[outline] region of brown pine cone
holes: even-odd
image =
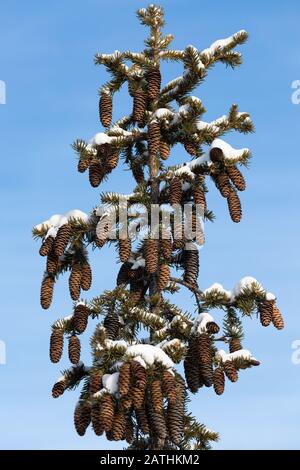
[[[173,375],[168,371],[164,371],[163,373],[162,380],[162,389],[164,394],[167,398],[170,405],[175,405],[177,396],[176,391],[176,381]]]
[[[144,403],[145,394],[145,390],[142,389],[136,386],[132,386],[130,390],[130,394],[132,399],[133,408],[137,410],[143,407]]]
[[[54,240],[55,239],[51,236],[49,236],[45,238],[40,248],[39,253],[42,257],[46,256],[51,252]]]
[[[280,330],[284,328],[284,321],[282,317],[281,313],[277,306],[274,303],[272,314],[272,321],[276,329]]]
[[[206,323],[206,328],[207,332],[212,334],[216,334],[220,331],[220,327],[213,321]]]
[[[159,149],[160,156],[163,160],[167,160],[170,154],[170,145],[166,142],[161,140],[160,142]]]
[[[111,125],[112,117],[112,98],[110,94],[111,93],[105,93],[105,92],[101,94],[99,102],[99,115],[101,124],[105,127],[109,127]]]
[[[163,412],[155,412],[154,409],[150,409],[149,412],[149,419],[151,426],[151,434],[157,438],[161,439],[165,439],[167,436],[167,429],[164,414]]]
[[[105,172],[103,167],[99,161],[100,160],[94,159],[93,159],[90,164],[89,169],[89,180],[92,187],[98,187],[102,181],[105,175]]]
[[[129,258],[131,253],[131,240],[128,238],[124,239],[119,239],[119,255],[121,262],[124,262],[128,261]]]
[[[119,391],[121,397],[128,395],[130,387],[131,377],[131,366],[129,362],[124,362],[126,363],[123,363],[120,369],[118,385]]]
[[[148,419],[147,414],[145,408],[141,408],[135,410],[136,417],[139,429],[141,430],[143,434],[149,434],[150,432]]]
[[[88,168],[90,164],[90,158],[81,158],[78,160],[77,169],[79,173],[84,173]]]
[[[216,175],[215,176],[215,183],[221,194],[224,198],[228,198],[230,194],[231,190],[230,182],[229,179],[228,175],[224,172]]]
[[[130,279],[132,279],[132,263],[128,262],[126,262],[122,264],[117,277],[117,284],[118,286],[123,284],[126,285],[130,282]]]
[[[242,216],[242,212],[241,203],[239,197],[236,192],[232,190],[229,195],[227,199],[229,211],[231,218],[233,222],[238,223],[240,222]]]
[[[91,411],[91,418],[92,426],[94,431],[97,436],[101,436],[103,434],[104,430],[103,426],[101,422],[101,411],[100,413],[101,408],[99,402],[95,402],[92,406]]]
[[[204,384],[205,386],[209,387],[212,385],[213,381],[212,355],[212,340],[207,333],[203,333],[198,336],[198,340],[199,362],[199,369],[200,379]]]
[[[81,347],[79,338],[75,335],[73,335],[69,338],[68,349],[68,353],[70,361],[73,364],[78,364],[78,363],[80,360],[80,355]]]
[[[52,396],[53,398],[57,398],[63,394],[65,390],[65,385],[66,385],[64,380],[60,380],[54,384],[52,390]]]
[[[232,362],[227,360],[224,364],[224,371],[228,379],[232,382],[236,382],[238,379],[238,373],[233,363]]]
[[[41,287],[40,302],[43,309],[47,309],[50,307],[52,300],[53,296],[54,282],[54,278],[51,276],[46,275],[43,280]]]
[[[219,367],[217,367],[214,372],[213,378],[213,382],[214,390],[217,395],[219,395],[223,394],[225,386],[225,378],[223,370]]]
[[[147,99],[146,94],[141,88],[135,91],[133,98],[133,120],[137,122],[140,127],[144,124],[144,119],[146,108],[146,103]]]
[[[148,72],[147,74],[148,88],[148,95],[150,99],[154,99],[155,100],[157,99],[160,92],[161,80],[161,75],[159,69],[155,68],[151,68]]]
[[[70,239],[72,230],[70,225],[68,224],[64,224],[59,228],[56,236],[54,242],[54,251],[55,255],[59,257],[63,255],[66,248]]]
[[[154,239],[146,239],[144,242],[144,254],[146,271],[152,274],[156,272],[158,268],[158,240]]]
[[[165,264],[161,264],[159,268],[159,270],[157,282],[157,289],[161,291],[165,289],[169,283],[170,279],[170,270],[169,265]]]
[[[206,208],[206,200],[205,193],[202,187],[198,186],[194,188],[193,193],[194,201],[196,205],[199,205],[204,208],[203,209],[205,212]]]
[[[187,355],[184,360],[184,368],[185,376],[187,383],[188,387],[192,393],[196,393],[201,385],[199,375],[199,350],[198,337],[194,336],[190,338],[188,346]]]
[[[92,273],[90,265],[88,261],[84,261],[81,266],[81,288],[86,291],[90,289],[92,282]]]
[[[143,280],[137,280],[133,279],[131,280],[130,281],[130,301],[135,305],[139,303],[143,298],[144,285]]]
[[[134,385],[138,388],[142,390],[145,390],[147,383],[147,374],[146,370],[138,361],[134,360],[133,359],[130,363],[131,367],[131,373],[134,380]]]
[[[191,142],[187,141],[185,141],[183,145],[187,153],[192,156],[196,156],[197,154],[197,148],[195,144]]]
[[[74,413],[74,422],[75,428],[79,436],[83,436],[85,434],[86,430],[89,425],[91,421],[91,407],[87,403],[83,403],[79,402],[76,407]]]
[[[108,156],[106,163],[106,167],[109,172],[110,172],[117,167],[119,160],[119,155],[118,151],[115,151],[115,152]]]
[[[220,148],[214,147],[214,148],[210,150],[210,160],[214,163],[221,162],[224,160],[224,156],[223,152]]]
[[[230,353],[232,353],[242,349],[242,346],[239,338],[234,338],[230,340],[229,345],[229,349]]]
[[[48,274],[53,275],[57,272],[59,259],[58,260],[58,256],[52,250],[48,255],[47,257],[46,270]]]
[[[119,320],[119,318],[117,312],[111,310],[106,316],[104,320],[103,324],[106,330],[106,334],[108,339],[115,340],[118,334],[120,325]]]
[[[74,312],[73,320],[75,329],[78,333],[82,333],[84,332],[86,328],[88,323],[89,309],[85,304],[79,303],[81,304],[76,305]]]
[[[151,401],[153,408],[154,412],[160,413],[163,409],[163,397],[160,380],[154,380],[151,384]]]
[[[102,389],[102,379],[103,375],[102,372],[98,371],[97,372],[93,372],[90,376],[89,381],[89,391],[92,395],[96,393]]]
[[[130,444],[134,441],[134,426],[132,421],[131,416],[128,416],[126,420],[125,438],[127,443]]]
[[[169,192],[169,201],[171,205],[179,204],[181,203],[182,193],[182,184],[181,179],[175,176],[171,181],[170,183]]]
[[[136,161],[135,161],[131,163],[131,168],[133,176],[137,183],[138,184],[144,183],[145,179],[143,168],[140,162]]]
[[[166,261],[170,261],[172,256],[172,243],[170,239],[171,238],[164,238],[159,241],[159,242],[160,247],[163,257]]]
[[[55,328],[52,332],[50,339],[50,358],[51,362],[56,363],[58,363],[61,358],[63,351],[63,333],[61,329]]]
[[[161,136],[159,123],[155,122],[151,122],[148,127],[148,139],[149,151],[149,155],[156,156],[159,150]]]
[[[112,430],[112,434],[113,440],[117,441],[122,440],[123,437],[125,433],[126,425],[126,419],[124,413],[121,411],[117,411],[114,415]]]
[[[229,177],[236,188],[240,191],[244,191],[246,187],[246,183],[244,178],[242,174],[239,169],[235,166],[230,166],[227,168],[227,172]]]
[[[103,427],[106,432],[112,429],[113,422],[114,416],[114,405],[113,400],[111,395],[107,394],[102,397],[100,405],[100,423]]]
[[[260,315],[260,319],[261,325],[265,327],[269,326],[272,320],[272,316],[274,304],[274,300],[264,300],[263,302],[259,303],[258,310]]]
[[[184,269],[184,281],[192,285],[196,285],[199,273],[199,254],[198,250],[185,250],[184,253],[183,265]]]
[[[72,266],[71,273],[69,277],[69,290],[71,298],[75,301],[79,299],[80,295],[81,287],[81,267],[79,263],[74,263]]]
[[[183,378],[179,376],[177,379],[177,398],[174,404],[169,403],[167,411],[167,418],[168,430],[171,441],[176,445],[179,445],[182,439],[184,432],[185,411],[186,393],[185,386],[185,382]]]

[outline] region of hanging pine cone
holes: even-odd
[[[49,236],[45,238],[40,248],[39,253],[42,257],[46,256],[51,252],[54,240],[55,239],[51,236]]]
[[[79,402],[76,407],[74,413],[74,422],[75,428],[79,436],[83,436],[85,433],[91,421],[91,406],[86,403]]]
[[[246,183],[244,178],[242,174],[239,169],[235,166],[230,166],[227,168],[227,172],[229,177],[236,188],[240,191],[244,191],[246,187]]]
[[[52,396],[53,398],[57,398],[63,394],[65,390],[66,385],[64,380],[60,380],[54,384],[52,390]]]
[[[230,340],[229,345],[229,349],[230,353],[232,353],[242,349],[242,346],[239,338],[234,338]]]
[[[84,261],[81,266],[81,288],[86,291],[90,289],[92,282],[92,273],[90,265],[88,262],[89,261]]]
[[[66,248],[70,239],[72,230],[70,225],[68,224],[64,224],[59,228],[56,236],[54,242],[54,252],[58,257],[63,255]]]
[[[217,395],[219,395],[223,394],[225,386],[225,378],[223,370],[219,367],[217,367],[214,372],[213,378],[213,382],[214,390]]]
[[[185,391],[185,384],[184,380],[180,377],[178,381],[177,394],[177,398],[174,404],[169,403],[167,411],[167,420],[169,436],[171,440],[175,445],[179,445],[182,439],[184,431],[185,407],[186,394]]]
[[[89,391],[91,395],[95,394],[96,393],[102,389],[102,379],[103,375],[102,372],[98,371],[93,371],[89,379]]]
[[[176,381],[173,375],[173,374],[168,371],[164,371],[163,373],[162,380],[162,389],[164,394],[167,398],[170,405],[174,405],[176,402],[177,395],[176,394]]]
[[[160,245],[160,247],[163,257],[166,261],[170,261],[172,256],[172,243],[170,239],[171,238],[162,238],[159,243]]]
[[[181,203],[182,193],[182,184],[181,179],[175,176],[171,181],[170,183],[169,192],[169,201],[171,205],[179,204]]]
[[[111,93],[103,92],[100,97],[99,104],[99,115],[101,124],[105,127],[109,127],[111,125],[112,117],[112,98],[110,94]]]
[[[144,254],[146,271],[152,274],[156,272],[158,268],[158,240],[154,239],[146,239],[144,242]]]
[[[150,99],[154,99],[155,100],[157,99],[160,92],[161,80],[161,75],[159,69],[155,68],[151,68],[148,72],[147,74],[148,88],[148,95]]]
[[[195,144],[191,142],[187,141],[185,141],[183,145],[187,153],[192,156],[196,156],[197,154],[197,148]]]
[[[114,405],[112,397],[110,394],[107,394],[102,397],[100,405],[100,422],[106,432],[112,429],[113,420],[114,416]]]
[[[151,384],[151,401],[153,408],[153,409],[156,413],[160,413],[163,409],[163,397],[160,380],[154,380]]]
[[[134,426],[132,421],[131,416],[128,416],[126,420],[125,438],[127,443],[130,444],[134,441]]]
[[[242,216],[242,212],[241,203],[239,197],[236,192],[232,190],[229,195],[227,199],[229,211],[232,221],[236,223],[240,222]]]
[[[129,283],[131,278],[132,278],[131,274],[132,270],[132,263],[128,262],[126,262],[122,264],[117,277],[117,284],[118,286],[123,284],[126,285]]]
[[[46,270],[48,274],[53,275],[57,272],[59,259],[58,258],[58,257],[52,250],[48,255],[47,257]]]
[[[72,300],[76,301],[80,297],[81,285],[81,267],[79,263],[74,263],[71,269],[71,273],[69,277],[69,290]]]
[[[138,426],[141,430],[143,434],[149,434],[149,432],[150,432],[148,419],[146,411],[144,408],[139,408],[141,409],[136,409],[135,412],[138,425]]]
[[[233,363],[232,362],[227,360],[227,361],[224,362],[224,371],[228,379],[232,382],[236,382],[238,379],[238,374],[236,369]]]
[[[74,312],[73,323],[74,321],[74,328],[78,333],[82,333],[84,332],[86,328],[88,323],[89,309],[85,304],[79,303],[81,304],[76,305]]]
[[[110,310],[108,314],[106,316],[104,320],[103,324],[106,330],[106,334],[108,339],[115,340],[118,334],[119,330],[119,326],[120,326],[117,312]]]
[[[134,305],[139,303],[142,299],[143,298],[144,284],[143,280],[138,280],[132,279],[134,280],[130,280],[130,300]]]
[[[134,360],[132,360],[130,364],[131,366],[131,372],[134,379],[135,386],[141,390],[145,390],[147,383],[147,374],[146,370],[138,361]]]
[[[162,140],[161,139],[159,146],[159,150],[160,156],[163,160],[167,160],[170,154],[170,145],[166,142]]]
[[[126,423],[126,419],[124,413],[121,411],[117,411],[114,415],[112,430],[112,434],[113,440],[117,441],[122,440],[123,437],[125,433]]]
[[[119,155],[118,151],[115,151],[115,152],[109,155],[106,162],[106,167],[109,171],[109,172],[116,168],[118,164],[119,160]]]
[[[90,164],[89,169],[89,180],[92,187],[98,187],[102,181],[105,175],[104,169],[100,162],[96,159],[93,159]]]
[[[131,168],[133,176],[137,183],[138,184],[144,183],[145,179],[143,168],[141,162],[137,161],[133,161],[131,165]]]
[[[212,341],[209,335],[205,333],[201,333],[198,337],[199,365],[199,369],[200,379],[206,387],[210,387],[213,382],[213,378],[212,355]]]
[[[270,300],[264,300],[263,302],[259,303],[258,309],[260,316],[260,320],[261,324],[265,327],[269,326],[272,320],[272,315],[273,311],[274,301]]]
[[[170,269],[168,264],[161,264],[159,268],[159,270],[157,282],[157,289],[161,291],[165,289],[169,283],[170,279]]]
[[[185,250],[184,253],[183,265],[184,267],[184,281],[192,285],[196,285],[199,273],[199,254],[198,250]]]
[[[224,171],[223,173],[216,174],[215,177],[215,183],[221,194],[224,198],[228,198],[230,194],[231,190],[230,182],[228,176]]]
[[[220,331],[220,327],[213,321],[206,323],[206,330],[207,332],[212,334],[216,334]]]
[[[97,436],[101,436],[103,434],[104,430],[103,426],[101,422],[101,411],[100,413],[101,408],[99,402],[97,401],[92,405],[91,412],[91,418],[92,426],[94,431]]]
[[[121,262],[124,262],[128,261],[129,258],[131,253],[131,240],[128,238],[124,239],[119,239],[119,255]]]
[[[223,151],[219,148],[216,147],[210,150],[210,160],[214,163],[221,162],[224,160],[224,156]]]
[[[124,362],[121,367],[119,374],[118,389],[121,397],[128,395],[130,387],[131,375],[131,366],[129,362]]]
[[[199,352],[198,337],[194,336],[190,338],[188,346],[187,355],[184,360],[184,367],[185,375],[188,387],[192,393],[196,393],[200,387],[199,372]]]
[[[73,364],[78,364],[78,363],[80,360],[80,355],[81,347],[79,338],[75,335],[73,335],[69,338],[68,349],[68,353],[70,361]]]
[[[50,307],[52,300],[53,296],[54,282],[54,278],[51,276],[46,275],[43,280],[41,287],[40,302],[43,309],[47,309]]]
[[[156,412],[152,409],[149,410],[149,415],[151,427],[151,434],[156,438],[162,439],[166,439],[167,435],[167,429],[165,419],[163,412],[157,413],[159,412]]]
[[[205,212],[206,208],[206,200],[205,193],[202,187],[198,186],[194,188],[193,193],[194,201],[196,205],[199,205],[204,208],[203,209]]]
[[[55,328],[52,332],[50,339],[50,358],[51,362],[56,363],[60,361],[63,351],[63,333],[61,329]]]
[[[154,121],[149,124],[148,129],[148,134],[149,150],[149,154],[154,156],[158,154],[160,143],[161,135],[160,131],[160,127],[158,123]]]
[[[133,98],[133,120],[137,122],[139,126],[142,126],[144,122],[144,118],[146,109],[146,102],[147,100],[146,93],[140,88],[135,91]]]
[[[84,173],[88,168],[90,164],[90,158],[80,158],[77,165],[77,169],[79,173]]]
[[[138,410],[144,406],[145,390],[142,389],[136,386],[132,386],[134,387],[131,387],[130,392],[134,409]]]
[[[280,330],[284,328],[284,321],[282,317],[281,313],[277,306],[274,303],[272,314],[272,321],[276,329]]]

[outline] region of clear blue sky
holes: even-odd
[[[7,365],[0,365],[0,448],[5,449],[102,449],[114,446],[90,432],[83,438],[77,437],[72,424],[74,406],[79,392],[69,392],[56,401],[50,397],[50,390],[61,368],[48,362],[48,345],[51,323],[59,317],[69,314],[71,308],[66,277],[58,283],[51,309],[43,312],[39,304],[39,291],[44,261],[38,254],[38,244],[31,239],[31,227],[52,214],[78,208],[88,212],[99,200],[99,190],[90,188],[86,175],[77,174],[75,159],[70,144],[76,137],[88,138],[98,131],[97,89],[107,78],[104,69],[93,65],[93,53],[127,49],[139,50],[146,32],[133,15],[136,9],[148,4],[137,0],[36,1],[1,0],[0,57],[0,78],[7,84],[7,105],[0,105],[1,205],[1,300],[0,339],[7,343]],[[291,363],[291,341],[300,339],[299,316],[299,232],[300,169],[299,142],[300,107],[291,103],[291,82],[300,78],[300,4],[296,1],[221,1],[161,0],[166,11],[167,31],[175,35],[174,48],[184,48],[188,43],[203,49],[219,38],[226,37],[244,27],[250,34],[249,42],[243,47],[244,64],[234,71],[219,64],[210,72],[206,81],[194,94],[200,97],[208,111],[204,119],[211,120],[227,112],[230,105],[237,101],[241,110],[250,112],[257,128],[255,135],[229,135],[225,139],[233,145],[251,147],[254,157],[247,175],[248,189],[242,196],[244,218],[239,226],[230,221],[224,201],[213,188],[207,201],[217,218],[214,224],[206,226],[207,242],[201,253],[200,285],[204,288],[217,281],[229,288],[244,275],[253,275],[278,296],[278,303],[285,316],[286,328],[281,333],[273,328],[263,329],[255,319],[246,321],[247,336],[244,345],[262,362],[261,366],[241,373],[238,383],[228,385],[224,396],[216,397],[211,389],[202,390],[193,400],[191,407],[199,419],[222,435],[216,449],[299,448],[299,405],[300,367]],[[94,279],[92,295],[113,286],[116,270],[110,268],[116,253],[104,250],[93,257]],[[117,169],[104,187],[127,192],[132,184],[129,174]],[[128,112],[129,104],[123,91],[116,100],[116,117]],[[178,66],[172,65],[164,76],[165,82],[179,73]],[[180,305],[192,304],[190,297],[180,294]],[[68,365],[66,354],[60,367]],[[88,361],[88,347],[83,357]]]

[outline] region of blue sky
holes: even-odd
[[[105,449],[114,445],[94,436],[90,430],[84,438],[77,437],[72,424],[74,407],[78,392],[71,392],[56,400],[51,398],[50,391],[61,367],[49,363],[48,346],[50,327],[54,320],[71,312],[66,277],[58,283],[52,308],[45,312],[39,307],[39,291],[44,261],[38,256],[38,244],[31,239],[31,227],[52,214],[78,208],[88,212],[99,200],[99,190],[90,188],[86,175],[78,174],[70,143],[77,138],[89,138],[98,131],[97,89],[107,78],[104,69],[93,65],[93,53],[127,49],[140,50],[146,30],[135,19],[136,8],[147,5],[140,1],[55,0],[51,2],[2,0],[0,10],[0,77],[7,85],[7,105],[0,105],[1,205],[1,298],[0,339],[7,344],[7,365],[0,365],[0,449]],[[222,436],[216,449],[299,449],[299,401],[300,367],[291,362],[291,342],[300,338],[299,317],[299,168],[299,131],[300,107],[291,103],[291,82],[300,78],[300,4],[296,1],[221,1],[161,0],[166,12],[166,31],[175,34],[174,48],[184,48],[188,43],[203,49],[219,38],[226,37],[244,27],[250,34],[249,42],[243,48],[244,64],[234,71],[219,64],[210,72],[205,83],[194,93],[202,99],[207,110],[206,121],[226,113],[232,103],[239,103],[241,111],[249,111],[257,127],[254,135],[229,134],[225,139],[234,146],[250,147],[254,158],[246,175],[248,187],[242,198],[244,217],[239,226],[230,221],[224,201],[211,186],[208,202],[216,217],[215,224],[205,226],[207,242],[201,253],[200,286],[204,288],[217,281],[229,288],[244,275],[252,275],[278,296],[278,303],[285,316],[286,328],[281,333],[272,328],[263,329],[257,320],[245,320],[247,336],[244,345],[262,362],[261,366],[241,373],[238,383],[228,385],[223,396],[217,398],[211,389],[204,390],[192,399],[191,408],[198,418]],[[113,286],[117,267],[111,268],[115,253],[105,249],[93,257],[94,280],[91,296]],[[130,175],[118,168],[103,187],[122,192],[130,190],[132,183]],[[115,100],[115,118],[129,112],[129,102],[124,91]],[[179,74],[179,65],[173,65],[164,71],[164,82]],[[182,293],[177,300],[181,306],[193,305],[189,295]],[[184,159],[182,151],[176,150],[174,160]],[[90,360],[87,340],[84,359]],[[68,364],[65,354],[61,368]]]

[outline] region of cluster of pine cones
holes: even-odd
[[[96,155],[92,157],[93,156],[86,156],[85,154],[79,159],[78,166],[78,172],[82,173],[89,169],[89,181],[92,187],[98,187],[100,184],[111,171],[117,167],[119,160],[119,150],[114,148],[108,144],[103,144],[98,146]]]
[[[274,327],[280,330],[284,328],[284,321],[280,311],[277,306],[275,302],[275,300],[265,300],[260,303],[259,302],[258,311],[259,311],[261,324],[266,327],[273,323]]]
[[[157,378],[150,378],[147,374],[147,370],[138,362],[133,359],[121,365],[118,384],[120,397],[117,401],[111,394],[105,393],[98,397],[92,395],[102,390],[101,373],[96,373],[90,376],[89,390],[91,397],[90,401],[80,402],[76,407],[74,417],[75,427],[79,435],[83,435],[91,421],[95,435],[106,434],[107,439],[116,441],[126,439],[127,443],[132,443],[134,439],[134,433],[133,416],[137,422],[142,433],[163,441],[167,439],[177,445],[182,440],[184,420],[185,388],[183,379],[178,375],[174,376],[171,372],[165,370],[159,373]]]
[[[71,363],[75,365],[79,363],[80,359],[80,355],[81,349],[80,341],[77,335],[83,333],[86,328],[88,323],[88,319],[90,312],[89,308],[85,304],[81,303],[76,305],[72,319],[72,327],[73,331],[69,338],[68,345],[68,352],[69,358]],[[52,332],[50,339],[50,358],[51,362],[55,363],[59,362],[61,358],[63,353],[64,339],[64,334],[63,329],[58,326],[54,326]]]

